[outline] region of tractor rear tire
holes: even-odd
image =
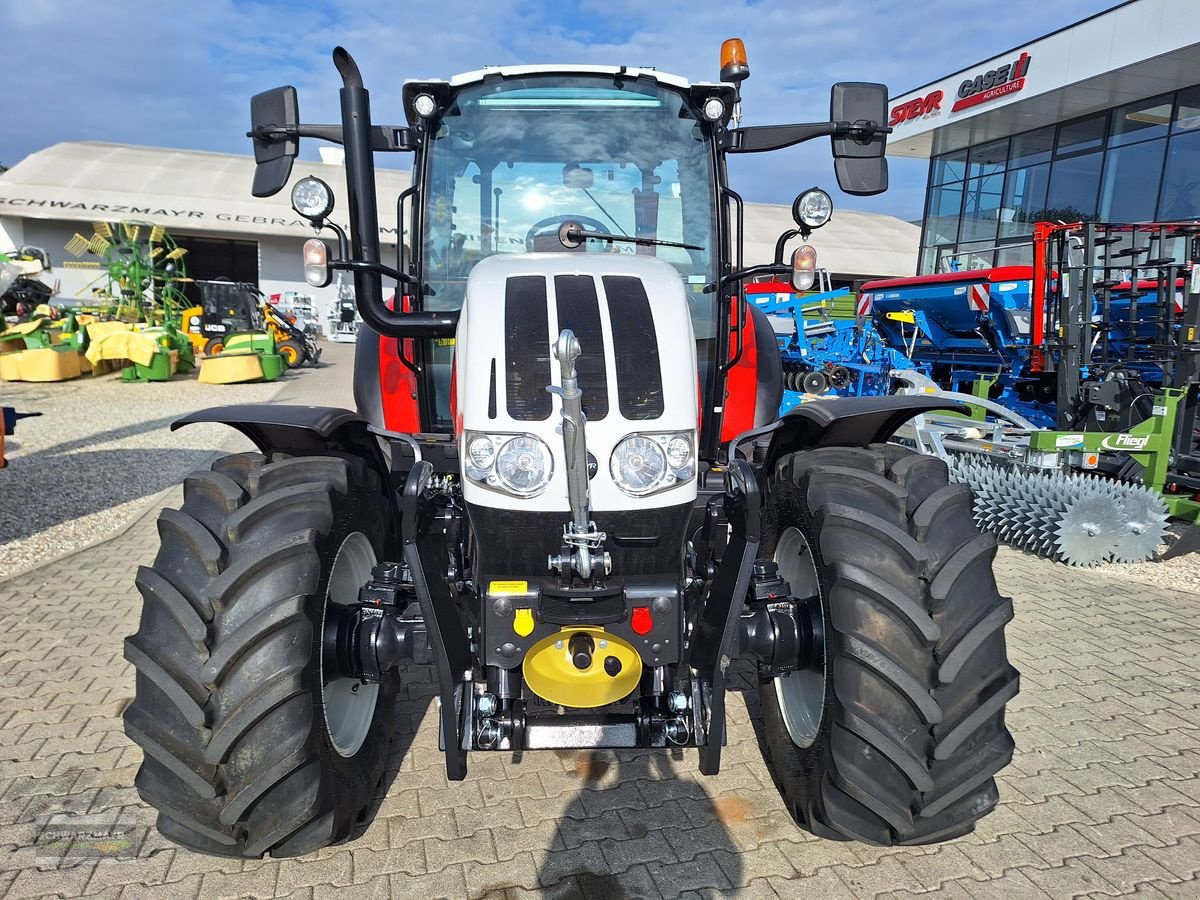
[[[125,640],[125,656],[136,668],[136,696],[124,715],[126,734],[145,751],[135,783],[142,799],[157,810],[159,831],[177,844],[202,853],[248,858],[297,856],[346,839],[371,805],[383,774],[394,717],[395,678],[374,686],[325,675],[322,638],[326,602],[354,602],[375,561],[384,558],[389,546],[389,512],[379,476],[359,459],[323,456],[265,458],[253,453],[228,456],[186,478],[183,508],[165,510],[158,519],[161,547],[152,566],[139,568],[135,581],[144,601],[139,631]]]
[[[303,346],[298,342],[291,339],[277,342],[277,351],[289,368],[297,368],[305,361],[305,352]]]
[[[204,346],[203,352],[206,357],[210,357],[218,355],[224,351],[225,343],[225,339],[221,337],[216,337],[208,339]]]
[[[777,561],[795,596],[818,597],[825,657],[809,670],[760,681],[764,741],[769,769],[798,825],[821,837],[886,845],[926,844],[967,834],[999,801],[994,775],[1009,763],[1015,745],[1004,724],[1004,706],[1018,691],[1018,672],[1008,663],[1003,628],[1013,615],[1011,599],[999,596],[991,567],[997,541],[974,527],[970,489],[949,482],[945,463],[890,444],[865,448],[829,448],[793,453],[780,461],[768,486],[760,557]]]

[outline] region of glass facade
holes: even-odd
[[[1118,107],[1103,113],[1047,127],[932,158],[930,167],[919,270],[922,275],[950,270],[954,259],[963,268],[1026,264],[1032,260],[1031,238],[1034,221],[1092,221],[1135,222],[1200,218],[1200,86]]]

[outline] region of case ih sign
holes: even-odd
[[[1024,51],[1017,60],[962,82],[958,90],[958,97],[951,109],[952,113],[1023,90],[1025,77],[1032,57]]]

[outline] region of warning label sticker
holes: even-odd
[[[498,595],[524,594],[529,592],[528,581],[508,580],[510,581],[490,581],[488,593]]]

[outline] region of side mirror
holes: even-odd
[[[888,171],[885,157],[887,131],[872,130],[869,137],[849,136],[831,138],[835,167],[835,173],[840,187],[845,193],[863,196],[885,192],[888,186]],[[879,128],[885,127],[887,119],[887,87],[881,84],[852,82],[835,84],[831,92],[830,119],[835,122],[848,122],[852,124],[870,124]]]
[[[253,197],[266,197],[274,195],[285,186],[290,176],[293,160],[298,154],[298,129],[299,123],[297,90],[291,86],[283,86],[257,94],[251,98],[251,131],[247,133],[253,142],[256,165],[252,188]]]

